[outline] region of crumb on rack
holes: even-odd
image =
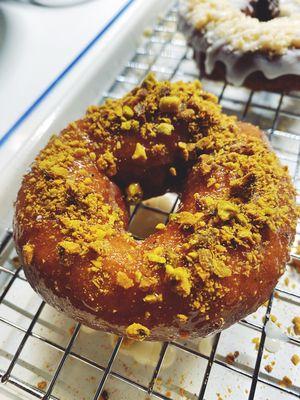
[[[292,381],[288,376],[284,376],[280,382],[279,383],[280,386],[287,387],[291,387],[293,383]]]
[[[293,318],[292,322],[294,326],[294,331],[296,335],[300,335],[300,316],[297,316]]]
[[[284,282],[285,286],[288,286],[289,284],[289,277],[285,277]]]
[[[277,320],[277,317],[273,314],[270,315],[270,319],[274,324]]]
[[[233,364],[238,357],[239,356],[239,352],[237,351],[233,352],[235,353],[228,353],[226,357],[226,362],[231,365]]]
[[[279,322],[278,321],[277,315],[276,317],[274,314],[271,314],[270,317],[271,322],[275,324],[277,327],[281,328],[282,324]],[[264,320],[263,321],[264,323]]]
[[[259,349],[260,339],[259,337],[256,337],[252,339],[252,343],[256,344],[255,345],[255,350],[258,350]]]
[[[39,381],[37,384],[37,388],[44,391],[45,390],[47,386],[47,382],[43,380],[44,381]]]
[[[297,354],[293,354],[291,358],[292,363],[296,366],[300,363],[300,356]]]
[[[264,369],[269,373],[271,373],[273,369],[273,366],[270,364],[268,364],[264,366]]]

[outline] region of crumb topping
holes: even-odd
[[[168,264],[166,266],[166,278],[175,283],[175,290],[184,297],[188,296],[190,294],[191,290],[192,283],[191,280],[191,275],[190,271],[186,268],[182,267],[178,267],[174,268],[174,267]]]
[[[142,144],[138,143],[137,142],[135,150],[132,156],[132,159],[135,160],[141,159],[142,160],[147,160],[147,156],[145,148]]]
[[[81,248],[79,244],[75,242],[69,241],[65,240],[67,241],[62,241],[58,243],[58,247],[64,251],[65,251],[70,254],[74,254],[78,253],[78,255],[81,251]]]
[[[158,230],[164,230],[166,227],[167,226],[163,223],[158,223],[155,228]]]
[[[23,246],[22,252],[25,264],[29,265],[32,262],[34,253],[34,246],[28,243]]]
[[[154,303],[161,302],[163,301],[163,297],[162,294],[153,293],[153,294],[146,295],[143,299],[144,302],[149,303]]]
[[[130,287],[134,286],[134,283],[132,279],[128,277],[129,276],[125,273],[121,271],[118,271],[117,274],[117,283],[122,287],[125,289],[129,289]]]
[[[128,337],[128,338],[141,341],[147,338],[150,334],[150,330],[146,327],[138,323],[133,323],[126,328],[126,334]]]
[[[180,323],[185,324],[188,320],[188,316],[184,314],[177,314],[177,317]]]
[[[136,204],[140,202],[142,200],[143,196],[143,192],[141,187],[139,183],[131,183],[126,189],[126,199],[129,205],[130,204]]]

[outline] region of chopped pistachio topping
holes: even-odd
[[[161,112],[168,113],[176,113],[179,111],[179,107],[181,103],[181,101],[179,97],[175,96],[164,96],[166,97],[162,97],[159,104],[159,108]]]
[[[182,314],[177,314],[177,316],[178,320],[182,323],[186,323],[188,321],[188,317],[186,315]]]
[[[138,143],[137,142],[135,150],[132,156],[132,159],[135,160],[147,160],[147,156],[145,147],[142,144]]]
[[[173,176],[177,176],[177,173],[176,168],[172,167],[169,169],[171,175]]]
[[[154,262],[159,264],[163,264],[166,263],[166,259],[163,255],[164,251],[163,247],[156,247],[151,251],[147,253],[146,254],[149,260],[149,261]]]
[[[131,183],[126,189],[126,199],[129,204],[136,204],[138,203],[142,200],[143,196],[143,192],[141,187],[139,183]]]
[[[142,341],[147,338],[150,334],[150,330],[146,327],[138,323],[133,323],[126,328],[126,333],[127,337],[128,337],[135,340]]]
[[[166,225],[162,223],[158,223],[155,228],[158,230],[164,230],[166,227]]]
[[[134,283],[132,279],[128,277],[129,276],[125,273],[121,271],[118,271],[117,274],[117,278],[116,280],[118,285],[122,286],[124,289],[128,289],[133,286],[134,286]]]
[[[176,283],[176,291],[184,297],[188,296],[190,293],[192,284],[191,281],[191,275],[188,269],[187,269],[183,267],[178,267],[174,268],[170,265],[166,265],[166,275],[169,280],[177,282]]]
[[[163,300],[162,294],[153,293],[153,294],[146,295],[143,299],[143,301],[147,303],[151,303],[151,304],[153,303],[162,302]]]
[[[65,251],[70,254],[73,254],[80,253],[81,249],[80,245],[77,243],[72,241],[68,241],[67,240],[59,242],[58,246]]]
[[[24,261],[24,262],[26,265],[30,265],[33,259],[34,251],[34,246],[28,243],[24,245],[22,249],[22,253]]]
[[[163,134],[168,136],[171,135],[174,129],[173,125],[172,125],[168,123],[160,123],[157,127],[157,129],[158,133]]]

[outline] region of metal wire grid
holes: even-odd
[[[164,343],[161,348],[160,354],[148,385],[142,384],[131,378],[117,372],[112,369],[122,343],[122,338],[118,338],[106,365],[102,365],[76,352],[73,347],[81,327],[77,324],[66,346],[60,345],[33,331],[36,324],[45,306],[42,300],[27,329],[7,318],[0,316],[0,322],[13,328],[23,335],[19,345],[5,370],[0,369],[0,377],[2,383],[8,382],[13,385],[36,398],[61,400],[52,394],[59,376],[67,360],[70,356],[102,372],[96,392],[91,399],[98,400],[104,388],[108,377],[113,377],[138,390],[143,394],[166,400],[172,398],[154,388],[167,352],[170,346],[206,360],[207,364],[198,394],[193,398],[208,399],[205,394],[213,366],[217,365],[238,375],[242,375],[251,380],[248,400],[255,399],[256,388],[259,382],[278,390],[278,396],[285,394],[295,398],[300,398],[300,388],[294,385],[290,388],[279,386],[279,382],[264,378],[260,373],[266,335],[265,328],[270,316],[274,294],[288,296],[300,305],[300,295],[294,291],[282,289],[277,287],[269,300],[263,325],[247,320],[243,320],[238,323],[258,332],[260,339],[255,365],[253,371],[242,370],[236,365],[227,363],[225,359],[215,358],[221,334],[216,335],[210,354],[206,355],[180,342]],[[198,77],[195,67],[187,68],[193,64],[191,53],[184,41],[176,31],[177,8],[175,3],[169,11],[166,16],[160,19],[151,32],[149,31],[132,59],[127,64],[108,92],[102,96],[101,101],[108,97],[118,97],[141,81],[149,71],[155,71],[159,78],[191,80]],[[300,106],[300,96],[296,93],[287,96],[283,93],[259,95],[248,90],[246,99],[240,97],[240,90],[245,94],[245,89],[235,89],[225,84],[213,84],[204,80],[208,88],[216,92],[225,109],[237,113],[240,118],[257,122],[251,113],[254,108],[259,111],[256,117],[265,112],[272,114],[272,118],[263,119],[258,121],[263,127],[268,128],[268,134],[275,147],[279,140],[290,140],[296,155],[291,158],[289,153],[285,154],[280,154],[283,161],[292,164],[293,177],[296,185],[298,184],[298,172],[300,164],[299,145],[300,138],[297,134],[297,129],[288,131],[278,129],[284,124],[286,119],[293,119],[298,127],[300,126],[300,116],[295,109],[286,109],[285,104],[292,101]],[[27,342],[30,337],[43,342],[61,352],[62,356],[46,390],[39,389],[28,382],[14,376],[14,369]],[[166,222],[170,213],[175,210],[179,201],[179,197],[174,195],[172,209],[157,209],[146,202],[138,205],[133,211],[131,217],[131,230],[137,238],[142,238],[138,231],[139,222],[138,215],[142,212]],[[4,265],[0,265],[0,273],[6,276],[6,284],[0,297],[0,305],[4,302],[9,291],[13,291],[16,281],[21,280],[26,281],[22,268],[12,269]],[[0,245],[0,259],[4,261],[12,244],[12,231],[8,230]],[[288,342],[299,349],[300,341],[294,337],[288,336]],[[294,259],[300,259],[297,254],[293,254]]]

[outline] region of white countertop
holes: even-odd
[[[24,113],[31,113],[33,105],[55,81],[54,87],[60,85],[65,76],[69,74],[74,65],[70,66],[73,60],[76,67],[88,53],[87,47],[94,47],[91,43],[105,41],[107,31],[118,22],[119,17],[127,12],[133,2],[126,0],[95,0],[69,7],[50,8],[16,2],[5,2],[0,4],[0,125],[0,145],[3,137],[24,117]],[[69,68],[68,73],[64,74],[65,68]],[[60,82],[55,82],[58,77]],[[76,61],[78,55],[80,59]]]

